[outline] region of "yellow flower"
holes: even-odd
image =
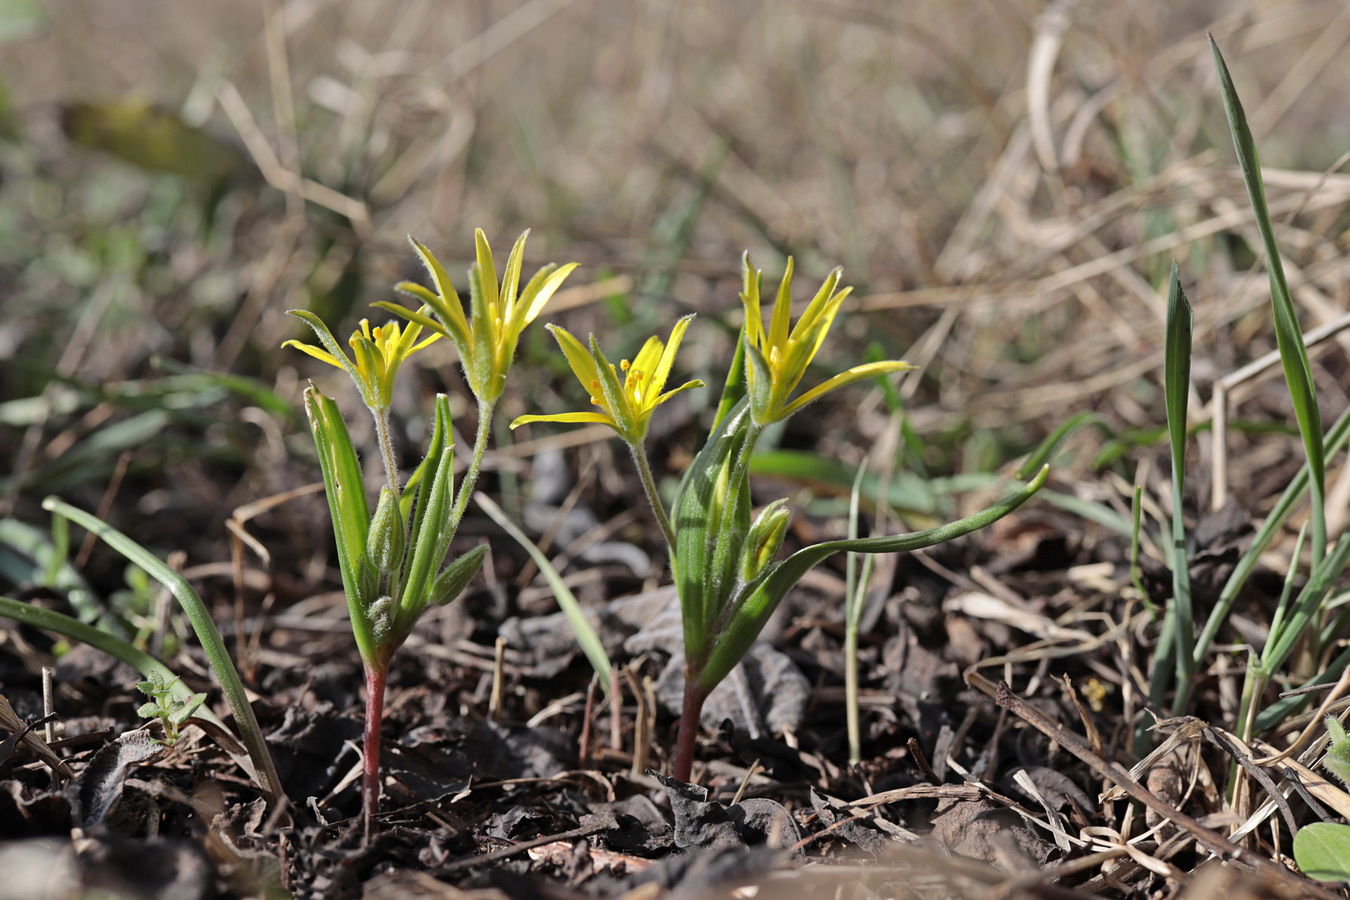
[[[616,368],[606,358],[591,334],[589,349],[563,328],[552,325],[547,326],[554,335],[576,376],[590,395],[591,403],[602,411],[575,412],[551,415],[528,415],[520,417],[511,423],[512,429],[529,422],[594,423],[609,425],[630,445],[639,446],[645,437],[651,415],[656,407],[683,391],[704,386],[701,380],[692,380],[671,391],[663,392],[679,345],[693,315],[679,319],[665,343],[656,335],[648,339],[633,361],[621,360],[620,367],[625,376],[621,385]]]
[[[469,386],[480,402],[494,403],[502,393],[521,332],[538,314],[577,264],[573,263],[557,268],[553,263],[541,268],[527,284],[523,291],[519,291],[523,250],[529,231],[525,231],[513,246],[499,287],[492,252],[482,229],[475,230],[477,262],[469,271],[472,318],[466,319],[460,299],[443,267],[423,244],[409,238],[434,282],[435,292],[413,282],[403,282],[396,287],[426,304],[419,312],[385,301],[374,303],[450,339],[459,352]],[[436,318],[426,315],[428,306]]]
[[[794,327],[790,328],[791,286],[793,259],[789,256],[767,329],[762,317],[760,295],[763,271],[751,269],[748,252],[743,257],[743,290],[741,296],[745,311],[744,329],[750,409],[754,421],[761,426],[783,420],[825,393],[850,383],[883,374],[916,368],[902,361],[875,362],[854,367],[805,392],[789,403],[788,398],[798,385],[824,339],[851,287],[835,292],[843,269],[833,269]]]
[[[400,366],[410,356],[440,338],[441,334],[435,334],[420,343],[416,343],[423,327],[415,322],[403,330],[398,322],[392,321],[372,329],[366,319],[361,320],[360,327],[348,340],[354,355],[350,359],[341,349],[330,331],[318,316],[306,310],[290,310],[290,314],[302,319],[311,326],[325,349],[295,340],[287,340],[282,346],[292,346],[324,362],[347,371],[357,386],[366,405],[374,411],[387,411],[391,405],[393,388]]]

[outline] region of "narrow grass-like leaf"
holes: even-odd
[[[424,482],[418,493],[412,528],[415,542],[398,598],[399,607],[395,617],[395,635],[406,635],[411,630],[431,600],[431,588],[455,534],[457,523],[449,521],[453,502],[453,442],[448,397],[443,394],[437,396],[432,441],[425,458],[428,472],[433,472],[430,484]]]
[[[1194,660],[1199,665],[1222,624],[1265,550],[1309,490],[1310,478],[1310,466],[1305,462],[1278,499],[1226,582],[1194,649]],[[1324,446],[1327,457],[1334,456],[1350,439],[1350,410],[1346,410],[1338,419],[1324,437]]]
[[[1085,411],[1072,416],[1046,437],[1030,455],[1026,463],[1018,470],[1017,477],[1023,479],[1029,479],[1045,464],[1062,443],[1079,430],[1091,426],[1098,428],[1109,438],[1114,438],[1116,433],[1107,417],[1099,413]]]
[[[608,695],[612,666],[602,642],[576,599],[548,558],[505,514],[497,504],[484,494],[476,493],[474,498],[478,505],[530,555],[552,589],[560,607],[572,626],[580,647],[595,671],[604,690]]]
[[[872,553],[904,552],[940,544],[984,528],[1016,509],[1037,492],[1048,477],[1049,467],[1044,467],[1035,478],[1021,489],[979,513],[939,527],[901,535],[829,541],[803,548],[787,558],[732,610],[725,628],[720,630],[706,666],[699,680],[699,687],[711,691],[744,656],[757,637],[770,616],[790,589],[812,568],[834,553],[849,551]]]
[[[1221,92],[1240,167],[1266,253],[1277,342],[1289,392],[1301,433],[1311,474],[1312,520],[1312,556],[1314,565],[1324,557],[1328,546],[1325,513],[1325,477],[1323,433],[1308,356],[1282,264],[1265,196],[1257,150],[1239,98],[1219,48],[1211,36],[1210,44],[1219,78]]]
[[[1143,485],[1136,485],[1132,502],[1132,515],[1130,573],[1132,583],[1141,596],[1142,601],[1152,617],[1156,619],[1157,611],[1143,584],[1139,564],[1141,542],[1140,537],[1142,518],[1142,497]]]
[[[1350,531],[1343,533],[1328,555],[1314,565],[1307,582],[1294,603],[1287,619],[1281,623],[1278,632],[1272,630],[1266,646],[1261,655],[1260,668],[1267,679],[1278,671],[1291,654],[1307,630],[1315,628],[1323,602],[1350,559]]]
[[[44,509],[67,518],[99,537],[112,548],[155,578],[175,596],[195,631],[233,713],[243,741],[254,764],[262,789],[271,804],[281,797],[281,791],[278,776],[271,756],[238,674],[206,606],[184,578],[152,554],[123,534],[95,517],[54,497],[43,500]]]
[[[859,553],[849,551],[846,562],[845,617],[845,666],[846,722],[850,764],[857,764],[861,758],[860,714],[858,696],[858,632],[875,557],[869,554],[860,566]],[[850,497],[848,539],[858,539],[861,484],[868,467],[866,458],[858,469]]]
[[[1172,608],[1175,612],[1175,652],[1177,684],[1172,713],[1180,716],[1188,702],[1194,665],[1193,655],[1194,623],[1183,507],[1187,431],[1186,424],[1189,394],[1193,325],[1192,309],[1180,285],[1178,265],[1174,260],[1170,275],[1166,322],[1164,357],[1164,390],[1172,463],[1172,553],[1171,562],[1173,591]],[[1160,667],[1155,666],[1153,678],[1161,677]]]
[[[362,569],[370,517],[362,470],[339,409],[334,401],[311,386],[305,393],[306,410],[320,463],[338,554],[340,571],[358,652],[369,665],[378,658],[378,643],[372,633],[366,613],[367,606],[375,599],[365,588]]]
[[[0,597],[0,615],[23,624],[53,632],[93,647],[136,669],[144,677],[148,678],[157,672],[171,687],[173,696],[185,701],[194,696],[177,675],[159,660],[120,638],[64,614],[5,597]],[[197,711],[197,717],[224,727],[224,723],[206,706]]]

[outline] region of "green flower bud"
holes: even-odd
[[[386,574],[397,571],[402,565],[406,541],[406,525],[400,513],[396,495],[388,484],[381,488],[378,504],[367,535],[366,551],[371,561],[379,571]]]
[[[386,643],[392,634],[393,626],[394,600],[390,597],[382,596],[367,608],[367,617],[370,623],[373,636],[377,645],[382,645]]]
[[[430,602],[438,606],[446,605],[458,597],[477,573],[481,566],[489,548],[487,544],[481,544],[467,552],[444,569],[437,577],[431,589]]]
[[[772,502],[764,508],[749,530],[743,550],[739,574],[742,582],[750,582],[760,577],[775,560],[783,542],[790,517],[786,498]]]

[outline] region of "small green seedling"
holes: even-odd
[[[1323,822],[1307,825],[1296,833],[1294,843],[1294,856],[1300,868],[1308,877],[1323,881],[1350,882],[1350,825]],[[1329,772],[1350,786],[1350,740],[1344,727],[1335,717],[1327,716],[1325,723],[1331,743],[1320,764]]]
[[[1328,750],[1321,763],[1325,769],[1350,787],[1350,740],[1344,727],[1335,717],[1327,716],[1325,723],[1330,739]],[[1350,866],[1350,858],[1346,863]]]
[[[138,708],[138,715],[147,719],[159,718],[164,731],[164,738],[155,741],[171,748],[176,744],[181,727],[205,701],[206,693],[197,693],[184,698],[175,695],[174,686],[180,679],[169,679],[156,670],[148,674],[148,680],[137,684],[137,689],[151,699]]]

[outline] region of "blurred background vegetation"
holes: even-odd
[[[803,301],[835,263],[856,292],[822,359],[822,373],[875,353],[922,366],[892,391],[853,389],[799,416],[777,446],[853,466],[904,409],[903,469],[925,477],[982,472],[1007,464],[1076,411],[1096,410],[1125,443],[1154,439],[1163,421],[1160,378],[1164,279],[1174,256],[1196,308],[1195,422],[1203,422],[1213,381],[1272,348],[1267,285],[1203,35],[1210,29],[1222,45],[1252,119],[1295,293],[1309,328],[1337,320],[1350,306],[1350,176],[1335,170],[1350,142],[1350,6],[1321,0],[1082,3],[1020,0],[792,2],[272,0],[243,4],[123,0],[0,0],[0,514],[39,524],[41,496],[56,491],[151,545],[214,560],[235,507],[316,479],[297,398],[308,376],[341,397],[343,376],[279,346],[306,329],[283,311],[308,307],[345,335],[398,280],[422,277],[404,237],[411,232],[435,251],[462,289],[476,226],[502,251],[528,226],[527,273],[548,260],[583,264],[542,319],[597,332],[618,357],[690,310],[699,313],[677,367],[715,386],[654,425],[657,464],[676,474],[720,382],[739,320],[739,258],[745,248],[773,279],[793,254]],[[535,427],[499,437],[490,488],[509,497],[540,448],[576,446],[616,506],[627,496],[602,434]],[[579,408],[578,390],[543,329],[528,331],[502,417]],[[449,348],[439,345],[409,377],[398,409],[409,448],[422,436],[433,391],[463,396]],[[1258,499],[1284,484],[1298,457],[1277,440],[1244,455],[1241,436],[1232,439],[1232,490]],[[328,542],[312,539],[322,502],[313,497],[260,519],[272,547],[320,560]],[[1232,396],[1235,418],[1264,429],[1288,427],[1287,397],[1258,383]],[[1345,355],[1333,340],[1313,355],[1322,399],[1344,409]],[[1074,484],[1093,460],[1087,452],[1061,462],[1060,482],[1099,501],[1111,483]],[[847,488],[852,472],[809,466],[792,477]],[[908,496],[918,514],[938,501]]]

